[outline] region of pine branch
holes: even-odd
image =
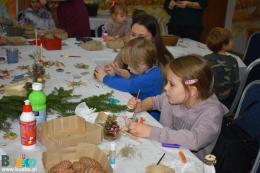
[[[91,108],[96,108],[97,113],[98,112],[103,111],[107,111],[115,113],[118,112],[126,110],[126,105],[122,105],[112,104],[109,102],[109,100],[112,96],[113,92],[109,92],[111,93],[102,94],[98,96],[94,96],[86,98],[81,100],[81,102],[86,102],[87,105]]]
[[[8,131],[11,127],[11,125],[9,121],[8,123],[8,119],[15,120],[13,119],[18,119],[22,111],[22,107],[23,103],[26,98],[25,97],[17,96],[5,96],[1,99],[0,100],[0,130],[4,131]]]
[[[54,91],[50,94],[47,97],[47,107],[48,109],[57,111],[61,116],[66,116],[74,114],[75,107],[80,103],[78,102],[69,102],[70,99],[81,97],[78,95],[72,95],[73,90],[64,90],[64,88],[58,88],[60,89],[54,88]]]
[[[82,99],[80,102],[73,102],[69,100],[81,97],[78,95],[73,95],[73,90],[64,90],[64,88],[58,88],[60,89],[55,88],[53,92],[48,95],[46,99],[47,101],[47,107],[48,111],[52,110],[57,112],[61,116],[66,116],[75,114],[74,111],[77,105],[82,102],[86,102],[87,105],[92,108],[96,108],[96,111],[107,111],[115,113],[126,110],[126,105],[119,105],[111,102],[111,97],[112,99],[113,92],[108,93],[94,96]],[[22,112],[22,107],[27,97],[15,96],[4,96],[0,101],[0,130],[6,131],[10,129],[11,125],[8,121],[8,119],[15,120],[13,119],[18,119]]]

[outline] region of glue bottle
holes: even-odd
[[[116,154],[116,144],[117,143],[114,142],[110,143],[110,147],[109,162],[110,164],[113,169],[115,168]]]
[[[35,117],[32,111],[32,107],[29,100],[24,100],[25,103],[23,107],[23,111],[20,117],[20,132],[22,148],[27,150],[34,149],[36,145],[36,122]]]
[[[43,91],[42,90],[42,83],[38,83],[36,82],[32,84],[32,89],[34,90],[30,93],[29,98],[30,102],[32,106],[33,113],[34,113],[36,120],[37,123],[41,123],[46,121],[46,97]]]

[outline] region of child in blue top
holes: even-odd
[[[158,64],[156,56],[157,56],[157,52],[152,42],[143,38],[135,38],[128,43],[122,50],[122,61],[127,64],[130,72],[130,77],[126,79],[126,78],[117,74],[111,75],[106,74],[104,70],[100,67],[96,67],[95,71],[95,75],[98,80],[113,88],[126,92],[130,92],[131,94],[136,95],[140,89],[139,99],[143,100],[148,97],[158,95],[162,93],[163,85],[163,76],[160,68]],[[158,111],[150,111],[151,115],[156,119],[159,120],[160,115]]]

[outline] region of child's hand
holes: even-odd
[[[134,122],[126,118],[125,117],[126,126],[128,127],[129,133],[133,134],[135,136],[146,138],[150,136],[151,131],[151,127],[145,124],[140,123],[136,122]]]
[[[173,0],[171,0],[168,6],[169,9],[173,9],[176,4],[177,3]]]
[[[113,67],[112,68],[111,64],[107,64],[104,66],[104,70],[108,75],[113,76],[115,75],[115,71]]]
[[[126,43],[130,41],[130,35],[127,35],[123,37],[124,42],[126,42]]]
[[[112,63],[111,65],[117,75],[124,77],[125,79],[129,79],[131,75],[130,74],[128,70],[123,69],[119,67],[117,63]]]
[[[96,79],[102,82],[104,77],[106,74],[106,73],[102,68],[98,67],[96,67],[94,73],[94,77],[95,75]]]
[[[142,110],[142,105],[141,100],[136,98],[137,97],[132,97],[128,102],[127,107],[133,108],[134,110],[134,112],[141,112]]]

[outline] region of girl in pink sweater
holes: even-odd
[[[164,126],[163,128],[153,127],[148,125],[130,121],[129,118],[125,120],[131,134],[137,136],[152,139],[164,143],[180,144],[182,146],[192,151],[201,159],[207,154],[211,153],[220,132],[223,115],[229,111],[224,105],[220,103],[216,96],[212,92],[212,72],[207,62],[199,57],[193,55],[189,55],[173,60],[169,65],[167,71],[167,82],[164,93],[155,97],[150,97],[142,101],[140,101],[135,98],[130,98],[128,105],[135,105],[135,112],[138,112],[150,110],[157,110],[161,111],[160,123]]]

